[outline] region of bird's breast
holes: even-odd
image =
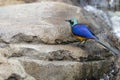
[[[72,33],[71,33],[73,37],[81,41],[85,41],[89,39],[79,36],[77,36]]]
[[[86,41],[88,39],[83,37],[78,36],[74,36],[75,38],[81,41]]]

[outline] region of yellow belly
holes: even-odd
[[[77,39],[81,41],[85,41],[89,39],[83,37],[77,36],[72,33],[72,32],[71,30],[71,35]]]
[[[88,39],[83,37],[78,36],[74,36],[75,38],[81,41],[86,41]]]

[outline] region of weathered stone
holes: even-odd
[[[9,80],[13,78],[13,79],[21,80],[25,79],[26,80],[25,78],[29,77],[29,76],[25,71],[23,67],[19,61],[17,60],[12,59],[8,59],[7,62],[5,62],[1,64],[0,65],[0,77],[1,77],[5,80]],[[31,77],[31,80],[35,80],[35,79]],[[20,79],[18,79],[18,78],[19,78]]]
[[[25,68],[26,72],[36,78],[36,80],[78,80],[91,79],[93,78],[98,79],[102,76],[103,76],[104,73],[109,73],[109,68],[111,64],[111,61],[110,60],[104,61],[105,60],[101,61],[103,60],[99,61],[87,62],[80,63],[82,62],[66,61],[45,61],[39,60],[27,59],[19,58],[19,59],[22,63]]]
[[[4,6],[8,5],[19,4],[24,3],[24,1],[22,0],[0,0],[0,6]]]
[[[4,80],[1,76],[0,79],[0,80]]]
[[[120,79],[120,58],[119,56],[116,62],[116,67],[115,65],[116,70],[114,71],[115,79],[118,80]]]
[[[73,17],[77,17],[78,15],[78,18],[81,17],[80,19],[83,21],[85,21],[81,18],[83,17],[81,13],[81,9],[77,7],[69,5],[63,3],[55,2],[40,2],[42,3],[27,4],[14,6],[4,7],[0,8],[1,13],[0,16],[1,16],[0,21],[1,21],[0,24],[0,37],[1,35],[0,40],[1,42],[12,43],[29,42],[27,43],[37,42],[52,43],[56,43],[56,40],[65,41],[70,40],[71,38],[69,33],[70,27],[68,27],[68,24],[63,20]],[[8,19],[9,16],[9,21]],[[49,4],[51,5],[48,5]],[[72,13],[73,12],[75,13]],[[5,13],[7,14],[4,14]]]
[[[74,57],[72,57],[72,55],[71,55],[72,53],[69,51],[68,50],[57,50],[57,51],[50,52],[49,55],[46,57],[50,61],[56,60],[56,61],[61,61],[61,60],[69,60],[69,61],[72,61],[76,59]],[[79,57],[78,59],[81,58]],[[77,59],[76,60],[77,60]]]
[[[7,63],[7,58],[6,58],[1,55],[0,56],[0,64]]]
[[[59,54],[58,54],[60,49],[62,52],[63,50],[63,54],[64,53],[67,53],[65,55],[68,54],[73,58],[77,60],[78,58],[78,61],[80,57],[87,57],[88,55],[86,52],[81,49],[77,47],[75,47],[68,45],[43,45],[45,44],[34,45],[30,44],[32,45],[28,44],[11,44],[10,47],[12,55],[8,56],[11,57],[24,57],[22,56],[30,57],[36,59],[45,60],[50,58],[50,54],[48,53],[53,53],[53,52],[57,55],[62,56],[62,53],[61,53]],[[70,52],[72,54],[69,54]],[[67,57],[69,55],[65,56]]]
[[[79,5],[79,1],[77,0],[0,0],[0,6],[13,5],[17,4],[30,3],[36,2],[47,1],[52,1],[57,2],[55,1],[59,2],[63,2],[74,5]]]

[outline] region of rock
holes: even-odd
[[[15,4],[20,4],[25,2],[22,0],[0,0],[0,6],[10,5]]]
[[[0,79],[0,80],[4,80],[1,76]]]
[[[27,80],[24,78],[28,78],[30,75],[27,74],[24,69],[20,62],[17,60],[12,59],[8,59],[6,63],[2,63],[0,66],[0,77],[4,79],[5,80],[12,80],[10,79],[14,80],[12,79],[20,80],[24,80],[22,79]],[[31,79],[31,80],[35,80],[32,76]]]
[[[69,25],[64,20],[69,18],[71,17],[75,17],[74,15],[78,16],[78,18],[81,17],[81,20],[84,21],[82,18],[81,9],[77,7],[69,5],[63,3],[55,2],[40,2],[42,3],[27,4],[14,6],[4,7],[0,8],[1,13],[0,16],[1,16],[0,21],[1,21],[0,25],[1,25],[0,33],[1,39],[0,37],[0,42],[11,43],[19,43],[24,42],[31,43],[35,42],[39,43],[42,42],[51,44],[56,43],[58,42],[56,41],[63,42],[64,42],[68,40],[71,40],[70,34],[69,33],[70,27],[68,27]],[[9,21],[8,19],[9,16]],[[51,5],[48,5],[49,4]],[[72,13],[73,12],[75,13]],[[7,14],[4,14],[5,13]]]
[[[11,1],[7,0],[3,1],[4,0],[0,0],[0,6],[13,5],[17,4],[30,3],[36,2],[47,1],[52,1],[57,2],[55,1],[60,2],[64,2],[70,4],[79,6],[79,1],[77,0],[9,0]]]
[[[66,50],[59,50],[51,52],[50,52],[48,56],[46,58],[51,61],[56,60],[60,61],[61,60],[70,60],[68,61],[76,60],[74,59],[76,58],[72,57],[71,53],[72,54],[70,51]],[[79,56],[78,59],[80,58]]]
[[[0,55],[0,64],[7,63],[7,58],[4,57]]]
[[[120,78],[120,58],[118,58],[116,62],[116,67],[115,65],[116,69],[115,67],[116,71],[115,69],[114,73],[116,80],[119,80]]]
[[[7,79],[5,80],[22,80],[22,79],[19,75],[15,74],[13,74]]]
[[[103,73],[107,73],[109,72],[109,68],[111,64],[111,61],[110,60],[104,61],[105,60],[101,61],[85,62],[84,63],[71,61],[51,61],[53,62],[49,61],[37,60],[29,59],[25,59],[19,58],[19,59],[22,63],[25,68],[26,72],[33,76],[37,80],[41,79],[42,80],[49,80],[47,79],[52,80],[77,80],[90,79],[94,80],[91,78],[99,79],[101,75],[102,77]]]
[[[59,57],[61,56],[65,56],[65,54],[67,58],[69,54],[72,58],[73,58],[77,60],[78,59],[81,57],[87,57],[88,55],[86,52],[79,48],[68,45],[47,45],[41,44],[37,45],[23,44],[19,45],[21,44],[11,44],[10,47],[12,55],[8,56],[11,57],[24,57],[24,56],[36,59],[45,60],[51,57],[55,54],[59,56]]]
[[[0,55],[6,58],[7,58],[11,55],[12,55],[13,52],[12,51],[9,46],[8,44],[8,46],[4,46],[4,48],[0,48]]]

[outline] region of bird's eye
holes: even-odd
[[[70,21],[70,24],[73,25],[75,23],[72,21]]]

